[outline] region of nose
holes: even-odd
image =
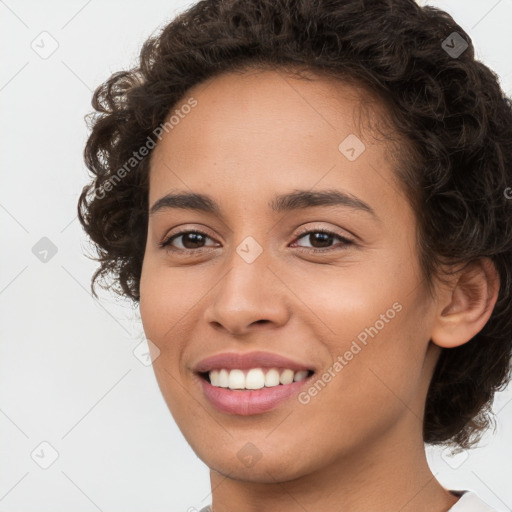
[[[288,289],[276,273],[268,265],[268,259],[261,254],[257,259],[248,264],[237,252],[233,250],[233,255],[229,263],[228,269],[209,295],[210,301],[205,311],[205,320],[216,329],[223,329],[233,335],[241,336],[266,325],[270,328],[274,328],[284,325],[287,321],[290,310],[287,293]]]

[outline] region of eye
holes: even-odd
[[[205,241],[205,239],[211,239],[206,233],[196,230],[191,230],[187,231],[183,231],[176,233],[162,241],[159,245],[162,248],[166,248],[171,251],[191,251],[205,249],[202,245]],[[184,238],[181,242],[181,247],[173,247],[171,244],[176,240],[181,238]]]
[[[169,251],[180,252],[186,252],[190,253],[196,251],[201,251],[208,248],[204,246],[206,239],[213,240],[205,233],[198,230],[189,230],[176,233],[160,242],[159,246]],[[331,246],[333,239],[337,239],[341,241],[341,249],[345,246],[354,244],[352,240],[325,229],[315,229],[313,230],[305,231],[298,235],[297,240],[309,237],[310,243],[319,244],[321,247],[307,247],[299,245],[298,247],[313,252],[327,252],[331,250],[335,250],[337,246]],[[173,241],[182,239],[179,247],[173,246]]]
[[[313,252],[327,252],[331,250],[335,250],[337,246],[330,246],[334,238],[341,241],[341,247],[337,247],[342,250],[343,246],[351,245],[355,242],[334,232],[323,229],[315,229],[313,230],[305,231],[298,235],[297,240],[308,237],[308,239],[311,243],[320,245],[320,247],[310,247],[298,246]]]

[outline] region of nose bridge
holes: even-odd
[[[260,244],[252,237],[246,237],[241,243],[234,247],[228,261],[229,271],[219,285],[219,291],[222,291],[222,299],[227,306],[230,302],[234,302],[229,306],[234,309],[239,308],[243,305],[249,308],[251,303],[253,308],[268,294],[268,277],[269,251]]]
[[[215,288],[206,316],[208,321],[219,323],[232,332],[240,332],[255,322],[264,320],[279,323],[285,320],[287,310],[283,294],[283,286],[270,269],[270,251],[266,249],[252,237],[247,237],[234,248],[227,261],[227,270]]]

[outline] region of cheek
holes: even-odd
[[[149,260],[144,260],[140,284],[140,296],[139,309],[144,331],[146,338],[158,347],[159,355],[153,362],[153,368],[160,385],[167,380],[163,368],[174,373],[177,363],[179,341],[177,337],[176,326],[178,320],[182,315],[181,310],[184,306],[179,299],[180,295],[176,293],[176,284],[169,281],[168,276]]]
[[[410,303],[401,303],[401,311],[383,308],[383,313],[387,323],[378,316],[367,316],[365,324],[351,325],[350,335],[331,347],[333,359],[339,363],[334,370],[336,377],[332,379],[335,383],[331,393],[326,394],[324,408],[331,411],[348,432],[366,431],[366,435],[393,425],[401,415],[412,413],[419,418],[422,414],[422,392],[425,375],[423,365],[429,336],[423,336],[417,325],[417,313]]]
[[[163,396],[173,416],[180,424],[182,419],[187,417],[187,410],[186,406],[189,402],[189,395],[178,382],[182,379],[182,374],[185,370],[179,363],[186,347],[187,333],[193,329],[191,322],[194,315],[186,315],[199,298],[197,290],[192,286],[187,286],[180,274],[172,269],[157,264],[147,258],[143,265],[140,284],[140,300],[139,304],[140,314],[146,338],[158,347],[159,353],[152,365],[155,376]]]
[[[142,322],[146,336],[149,340],[155,338],[154,334],[158,333],[161,328],[162,318],[160,314],[163,305],[160,294],[160,287],[156,278],[155,265],[145,256],[143,263],[139,289],[140,293],[139,308]]]
[[[338,279],[333,279],[331,275],[318,273],[304,282],[310,291],[307,302],[313,312],[322,322],[318,323],[326,333],[322,340],[331,358],[331,364],[319,378],[325,383],[326,392],[319,383],[318,402],[342,421],[347,422],[358,428],[367,421],[389,418],[403,410],[418,395],[423,375],[423,365],[429,337],[425,316],[427,312],[426,301],[419,285],[413,294],[414,284],[420,285],[411,266],[399,266],[382,261],[378,264],[366,266],[363,272],[356,269],[356,265],[349,269]],[[311,397],[311,403],[318,399]]]
[[[164,342],[166,337],[172,338],[172,331],[179,322],[187,321],[187,315],[191,313],[194,307],[207,291],[201,289],[201,281],[193,276],[194,270],[190,267],[186,269],[175,269],[156,262],[149,257],[144,261],[140,283],[140,300],[139,305],[141,317],[146,336],[160,342]]]
[[[181,379],[189,377],[189,371],[185,365],[188,359],[188,346],[191,335],[198,326],[198,313],[208,298],[208,294],[212,287],[203,272],[192,266],[184,268],[173,268],[149,259],[144,262],[140,284],[140,297],[139,308],[144,331],[146,338],[156,345],[159,350],[159,356],[154,360],[153,365],[156,376],[161,386],[172,386],[176,379]],[[166,398],[174,399],[171,395],[176,394],[177,390],[163,390]]]

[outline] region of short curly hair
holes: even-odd
[[[135,149],[147,147],[170,112],[184,98],[191,87],[223,73],[255,68],[290,71],[297,68],[361,85],[387,106],[394,133],[406,142],[399,150],[400,162],[395,171],[417,218],[417,238],[421,267],[430,289],[433,277],[440,277],[443,263],[467,264],[483,256],[492,259],[500,278],[499,296],[491,317],[482,330],[467,343],[455,348],[443,349],[434,372],[426,400],[423,433],[425,443],[447,445],[460,449],[472,447],[493,422],[491,404],[495,391],[503,389],[510,379],[512,322],[512,101],[502,92],[497,75],[475,58],[471,37],[445,12],[431,6],[420,7],[414,0],[202,0],[188,8],[142,45],[138,66],[130,70],[117,72],[95,90],[92,102],[95,112],[88,115],[92,129],[84,151],[85,163],[93,175],[90,183],[84,187],[78,202],[78,218],[93,243],[100,266],[90,282],[94,296],[96,280],[137,303],[148,225],[148,178],[150,157],[135,158]]]

